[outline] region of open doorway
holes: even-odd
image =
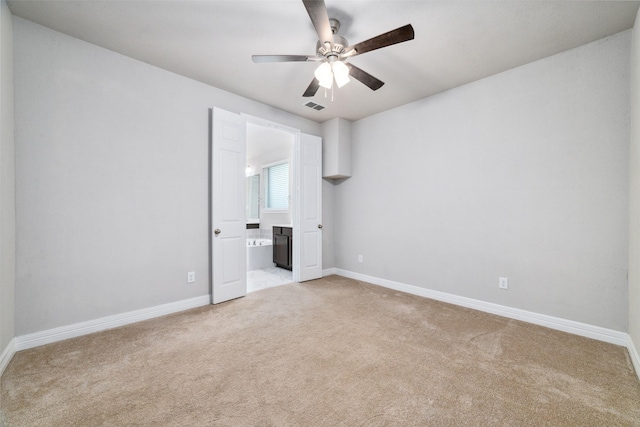
[[[247,138],[247,123],[255,124],[285,132],[293,136],[293,155],[289,158],[292,171],[288,209],[281,209],[290,223],[280,224],[278,232],[282,235],[289,233],[290,244],[286,263],[290,263],[293,282],[304,282],[322,277],[322,141],[320,137],[303,133],[298,130],[244,114],[240,115],[214,107],[209,110],[209,224],[210,272],[212,303],[216,304],[244,296],[247,292],[247,235],[246,194]],[[274,232],[277,227],[263,222],[262,230]],[[278,240],[278,235],[272,235],[273,240]]]
[[[247,236],[247,293],[258,290],[293,282],[293,253],[292,248],[294,192],[294,158],[295,135],[288,131],[265,125],[247,122],[246,131],[247,162],[246,174]]]

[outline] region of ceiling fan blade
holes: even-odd
[[[374,91],[382,87],[385,83],[380,80],[359,68],[351,64],[347,63],[346,65],[349,69],[349,75],[367,86]]]
[[[320,59],[315,56],[294,55],[252,55],[252,59],[254,63],[284,62],[297,62],[316,61]]]
[[[333,36],[327,10],[323,0],[302,0],[317,33],[319,41],[323,44],[329,42],[333,49]]]
[[[414,30],[411,24],[409,24],[404,26],[356,44],[347,48],[346,53],[342,56],[350,57],[388,46],[396,44],[414,39]]]
[[[318,79],[314,78],[314,79],[303,94],[303,97],[311,97],[315,95],[320,87]]]

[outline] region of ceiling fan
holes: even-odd
[[[319,38],[317,43],[315,56],[295,55],[253,55],[252,59],[254,63],[277,62],[320,62],[320,66],[316,69],[313,80],[304,93],[303,97],[314,97],[320,86],[331,90],[334,78],[337,86],[341,87],[350,81],[349,75],[375,91],[384,85],[382,81],[352,64],[346,62],[349,58],[374,50],[414,39],[414,28],[409,24],[354,45],[349,45],[345,38],[337,34],[340,27],[339,21],[335,19],[329,19],[324,0],[302,0],[317,33]]]

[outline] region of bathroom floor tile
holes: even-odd
[[[247,272],[247,292],[251,292],[276,286],[292,283],[292,272],[278,267],[272,267],[261,270],[253,270]]]

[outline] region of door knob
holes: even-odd
[[[215,229],[214,232],[215,235],[219,235],[221,232],[221,230],[219,229]]]
[[[323,225],[322,224],[318,224],[318,228],[321,229],[323,228]]]

